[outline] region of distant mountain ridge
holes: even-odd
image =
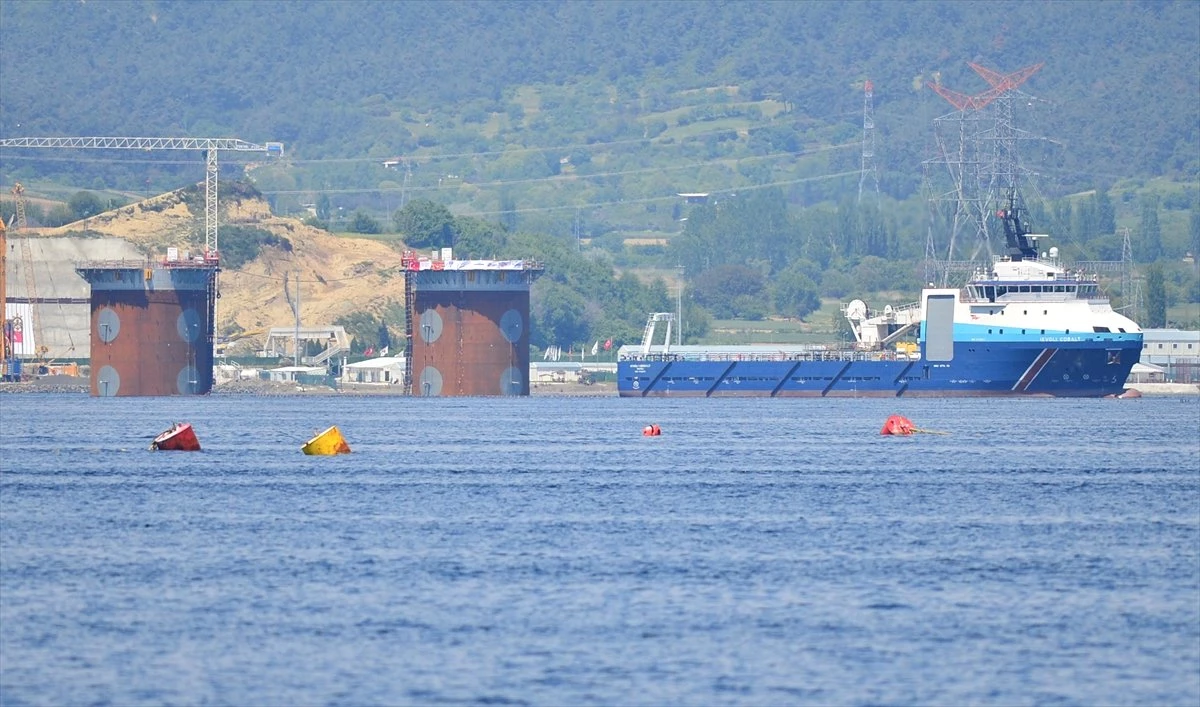
[[[782,127],[795,130],[800,120],[828,127],[830,143],[857,139],[862,120],[862,80],[873,79],[884,171],[915,175],[929,140],[929,121],[951,108],[921,84],[934,80],[966,94],[983,92],[988,86],[966,66],[972,60],[1006,73],[1040,61],[1047,65],[1026,88],[1054,106],[1038,129],[1066,146],[1054,166],[1062,183],[1077,185],[1127,176],[1196,175],[1200,167],[1200,50],[1200,4],[1193,2],[858,2],[854,3],[678,2],[171,2],[1,3],[0,135],[228,135],[286,142],[296,171],[263,189],[379,187],[378,164],[304,166],[303,160],[478,152],[593,144],[645,137],[661,113],[687,107],[686,90],[735,85],[739,101],[777,100],[789,107]],[[470,164],[449,162],[439,176],[417,169],[410,186],[465,172]],[[3,172],[68,170],[62,165],[8,161],[0,158]],[[131,182],[140,172],[132,165],[115,170]],[[592,159],[621,154],[615,147],[593,152]],[[563,155],[545,155],[552,171]],[[77,163],[73,172],[102,173]],[[853,151],[842,162],[855,166]]]

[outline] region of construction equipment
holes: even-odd
[[[49,348],[45,342],[40,309],[36,289],[36,279],[33,272],[33,260],[26,216],[26,208],[23,185],[17,181],[11,190],[15,203],[15,220],[17,228],[15,233],[20,236],[21,252],[21,268],[25,278],[26,299],[29,304],[29,314],[30,322],[20,322],[23,331],[33,336],[32,367],[34,374],[47,365],[45,358]],[[14,321],[14,332],[17,325]],[[31,329],[24,326],[31,325]]]
[[[206,159],[205,196],[205,242],[201,265],[212,269],[212,275],[207,280],[207,346],[213,347],[213,330],[216,320],[216,300],[220,297],[217,275],[220,269],[218,233],[218,171],[217,156],[219,151],[264,153],[269,157],[280,157],[283,153],[283,143],[270,142],[260,145],[233,138],[155,138],[133,137],[37,137],[0,139],[0,149],[31,148],[103,149],[116,150],[171,150],[204,151]],[[23,202],[18,198],[18,209],[23,221]],[[26,276],[32,278],[31,267],[26,269]],[[28,249],[28,239],[23,240],[23,247]],[[30,263],[27,252],[23,250],[27,263]],[[36,305],[30,304],[33,310],[36,318]],[[34,299],[31,288],[30,301]]]
[[[20,375],[20,364],[13,354],[10,343],[11,333],[7,313],[7,252],[6,225],[0,218],[0,381],[11,381],[18,380]]]
[[[277,157],[283,155],[283,144],[279,142],[270,142],[260,145],[233,138],[155,138],[133,137],[46,137],[42,138],[16,138],[0,139],[0,148],[60,148],[158,150],[204,150],[206,158],[205,200],[205,259],[216,263],[219,257],[218,245],[218,231],[217,186],[218,170],[217,151],[258,152]]]

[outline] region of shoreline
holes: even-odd
[[[281,396],[408,397],[397,386],[364,384],[344,384],[337,389],[324,386],[302,386],[290,383],[259,381],[235,381],[215,385],[210,395],[217,396],[240,395]],[[0,394],[29,394],[62,393],[87,395],[91,391],[88,379],[65,376],[50,376],[36,380],[17,383],[0,382]],[[615,383],[603,382],[588,385],[577,383],[548,383],[531,384],[529,397],[618,397]],[[1136,383],[1126,385],[1126,391],[1135,390],[1145,397],[1183,397],[1200,396],[1200,383]]]

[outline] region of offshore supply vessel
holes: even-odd
[[[1100,397],[1122,393],[1127,376],[1142,350],[1142,332],[1135,322],[1112,309],[1095,276],[1071,271],[1059,262],[1056,248],[1039,258],[1037,241],[1046,236],[1029,233],[1014,195],[1006,209],[996,212],[1004,227],[1007,251],[986,270],[976,270],[964,288],[926,288],[917,302],[876,312],[857,299],[842,308],[857,341],[848,345],[757,344],[730,346],[670,345],[674,314],[651,313],[641,346],[625,345],[618,350],[618,392],[621,397],[672,396],[714,397],[723,396],[769,397],[1024,396]],[[659,324],[666,324],[666,342],[653,345]]]

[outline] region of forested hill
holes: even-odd
[[[297,159],[404,155],[432,141],[465,152],[521,146],[564,146],[645,136],[639,117],[685,107],[687,90],[736,87],[740,102],[776,99],[794,118],[843,127],[833,138],[854,139],[862,121],[862,81],[873,79],[884,169],[900,173],[917,171],[932,119],[951,108],[921,84],[935,79],[964,94],[981,93],[989,87],[966,64],[973,61],[1006,73],[1042,61],[1046,65],[1024,88],[1052,105],[1038,129],[1067,146],[1056,167],[1089,183],[1099,176],[1195,175],[1200,159],[1200,4],[1193,2],[944,2],[497,2],[273,2],[264,0],[201,2],[75,0],[0,3],[0,136],[73,135],[237,136],[256,141],[280,140]],[[541,91],[540,123],[522,118],[521,88]],[[456,134],[430,135],[425,124]]]

